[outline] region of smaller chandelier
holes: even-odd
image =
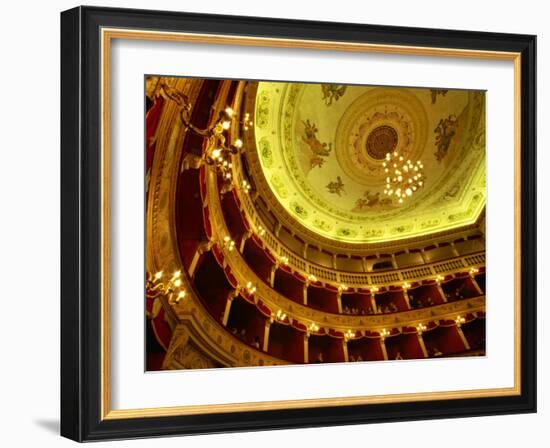
[[[383,193],[391,198],[396,199],[399,204],[403,203],[404,199],[411,196],[422,187],[424,182],[423,177],[423,165],[421,161],[411,162],[411,160],[406,160],[396,152],[391,153],[387,153],[383,165],[386,176],[386,185]]]

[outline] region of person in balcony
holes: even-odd
[[[254,339],[253,346],[258,349],[260,349],[260,340],[258,336],[255,336]]]

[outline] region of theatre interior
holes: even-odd
[[[486,203],[485,132],[485,91],[180,77],[146,76],[145,81],[145,329],[146,371],[307,364],[400,361],[486,355],[485,207]]]

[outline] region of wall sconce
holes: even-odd
[[[342,284],[338,286],[338,292],[341,293],[348,290],[350,288],[347,285],[343,284]]]
[[[285,320],[287,316],[280,308],[275,315],[274,317],[277,321],[281,321],[281,322]]]
[[[347,330],[345,334],[344,335],[346,342],[355,338],[356,333],[355,332],[351,330]]]
[[[186,295],[185,290],[181,289],[182,283],[181,277],[182,273],[178,269],[166,282],[162,280],[164,276],[163,271],[159,271],[152,275],[147,272],[146,283],[146,288],[148,292],[148,297],[155,300],[162,296],[166,296],[170,305],[178,304]]]
[[[248,295],[252,295],[256,292],[257,288],[254,286],[252,282],[248,282],[246,286],[246,288]]]
[[[226,132],[231,128],[231,124],[235,117],[235,112],[231,107],[227,107],[223,110],[219,112],[215,123],[208,127],[204,128],[199,128],[191,122],[191,115],[192,105],[187,95],[180,91],[163,82],[161,87],[167,97],[176,102],[180,109],[179,114],[185,128],[197,135],[207,139],[207,146],[200,160],[206,164],[215,167],[225,183],[222,192],[229,191],[232,178],[232,165],[231,160],[232,156],[238,154],[242,148],[243,144],[242,140],[238,139],[232,144],[227,144]],[[245,114],[245,121],[251,123],[249,114]]]
[[[225,236],[223,240],[223,247],[229,251],[230,253],[235,247],[235,243],[229,236]]]
[[[386,329],[385,328],[380,331],[380,334],[382,340],[383,340],[390,335],[390,332]]]
[[[455,318],[455,322],[457,326],[458,327],[459,327],[466,322],[466,319],[460,315]]]
[[[419,334],[421,334],[427,330],[427,326],[421,323],[419,323],[416,327],[418,335]]]
[[[250,120],[250,113],[246,112],[243,117],[243,119],[238,123],[241,123],[243,127],[243,130],[247,131],[251,127],[253,126],[253,122],[254,121]]]
[[[258,228],[258,232],[259,236],[264,236],[266,234],[266,230],[262,227],[264,226],[259,225]]]
[[[313,333],[317,332],[320,328],[318,325],[313,322],[308,327],[309,332],[313,332]]]
[[[244,194],[249,194],[250,190],[251,190],[251,186],[249,182],[245,180],[243,180],[241,184],[241,190],[242,190]]]

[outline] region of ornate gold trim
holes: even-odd
[[[199,34],[103,28],[101,32],[101,129],[101,211],[101,251],[102,257],[101,284],[101,419],[119,419],[204,414],[209,413],[272,410],[368,404],[506,396],[521,394],[520,377],[520,293],[521,289],[519,263],[521,252],[521,185],[520,181],[521,123],[521,88],[520,81],[521,53],[456,49],[324,41]],[[515,77],[515,216],[515,327],[515,364],[514,386],[509,388],[416,393],[375,396],[344,397],[206,405],[200,405],[154,408],[114,410],[110,408],[110,277],[110,48],[112,39],[121,39],[253,46],[357,52],[365,52],[406,55],[451,57],[513,61]]]
[[[300,409],[334,406],[342,406],[404,402],[439,400],[476,398],[516,395],[514,388],[494,388],[496,389],[466,390],[447,392],[438,392],[386,395],[332,398],[327,398],[262,402],[236,403],[213,405],[183,406],[118,410],[112,410],[105,419],[114,420],[119,419],[176,416],[185,415],[195,415],[211,413],[222,413],[269,410]]]
[[[101,189],[101,259],[102,265],[100,270],[101,286],[101,341],[101,403],[100,408],[101,418],[105,419],[110,413],[110,400],[111,396],[110,389],[110,314],[110,121],[110,38],[108,34],[101,33],[102,68],[101,73],[101,159],[100,163],[101,177],[100,181]]]

